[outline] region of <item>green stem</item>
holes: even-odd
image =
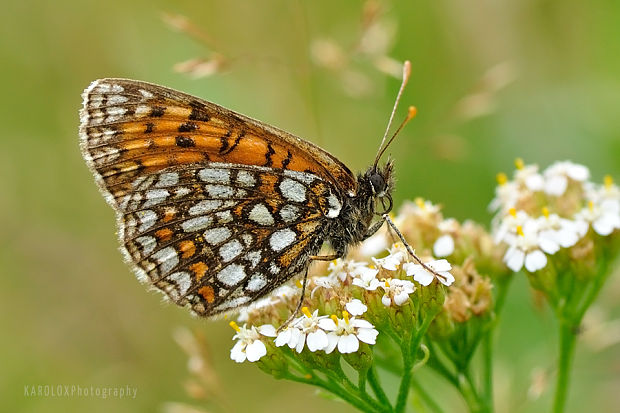
[[[576,340],[575,325],[571,323],[561,319],[560,322],[559,342],[560,348],[559,361],[557,375],[557,382],[556,386],[553,410],[554,413],[561,413],[564,411],[568,390],[570,373],[575,347]]]
[[[479,397],[476,392],[472,381],[470,375],[465,372],[461,372],[458,376],[458,389],[461,394],[466,402],[468,406],[471,413],[478,413],[487,412],[487,410],[481,405]]]
[[[391,405],[389,400],[384,392],[379,380],[374,363],[369,370],[367,376],[368,382],[373,390],[380,403],[385,406],[389,406],[391,411]]]
[[[407,340],[408,337],[404,337],[402,346],[403,358],[403,373],[399,389],[395,410],[398,413],[403,412],[406,406],[407,400],[410,390],[412,376],[412,372],[416,354],[422,340],[435,316],[441,311],[442,307],[440,306],[435,306],[425,317],[419,329]]]
[[[483,357],[483,400],[488,412],[494,412],[493,393],[493,333],[494,329],[489,329],[485,334],[482,345]]]

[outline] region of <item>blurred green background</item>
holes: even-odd
[[[183,90],[280,127],[318,143],[357,170],[371,164],[393,103],[400,81],[379,71],[375,63],[386,55],[398,61],[412,60],[412,77],[396,119],[404,117],[406,105],[416,104],[419,114],[392,146],[398,177],[396,204],[419,195],[444,205],[445,215],[489,223],[486,207],[493,196],[495,173],[511,171],[515,156],[545,166],[555,160],[569,159],[590,166],[595,181],[607,173],[620,181],[620,2],[605,0],[416,1],[378,2],[382,10],[365,36],[378,51],[357,55],[331,68],[318,64],[338,44],[345,52],[359,42],[364,2],[302,1],[70,1],[4,0],[0,31],[0,229],[0,320],[4,333],[0,342],[0,410],[29,412],[78,411],[159,411],[171,400],[211,408],[189,397],[183,388],[188,376],[186,356],[172,338],[173,329],[185,325],[206,335],[212,361],[229,411],[351,411],[346,405],[315,396],[312,388],[273,380],[248,363],[239,366],[228,358],[233,333],[225,321],[194,320],[185,310],[162,304],[159,295],[145,292],[122,261],[117,246],[113,213],[99,194],[79,152],[77,132],[81,92],[94,78],[127,76]],[[496,400],[497,412],[544,412],[550,404],[549,389],[538,400],[527,395],[537,368],[553,371],[555,346],[553,317],[531,296],[523,279],[515,282],[499,333]],[[620,348],[616,340],[605,346],[579,342],[568,411],[613,412],[617,407],[620,384]],[[136,399],[59,398],[25,397],[24,385],[136,386]],[[620,281],[617,273],[599,299],[599,315],[590,322],[605,332],[618,331],[618,325],[604,321],[619,316]],[[216,51],[227,64],[225,70],[197,79],[172,69],[176,64],[195,58],[211,58]],[[429,376],[439,396],[443,393],[455,412],[464,407],[444,385]],[[184,15],[205,37],[197,39],[177,15]],[[177,31],[161,18],[164,11],[170,19],[186,28]]]

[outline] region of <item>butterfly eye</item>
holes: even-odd
[[[386,186],[385,180],[382,175],[381,175],[377,173],[374,173],[370,175],[370,182],[372,186],[373,192],[379,196],[383,196]]]

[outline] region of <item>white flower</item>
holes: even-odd
[[[363,241],[361,245],[359,250],[362,255],[367,257],[371,257],[387,249],[388,245],[387,239],[383,231],[378,231],[377,233]]]
[[[429,271],[421,265],[410,263],[403,264],[403,268],[408,276],[414,276],[414,280],[424,286],[428,286],[436,277],[443,285],[449,286],[453,283],[455,279],[449,272],[451,270],[451,266],[447,260],[443,259],[440,260],[432,261],[425,263],[427,267],[439,274],[438,278],[434,273]]]
[[[372,257],[372,259],[377,266],[388,270],[393,271],[397,270],[401,263],[405,262],[407,258],[407,252],[403,245],[399,243],[395,243],[389,250],[389,253],[386,257],[379,259]]]
[[[620,228],[620,202],[614,199],[606,199],[596,205],[593,201],[589,201],[588,206],[577,213],[575,217],[584,235],[587,231],[588,225],[589,223],[592,227],[599,235],[606,236],[610,234],[615,230]]]
[[[290,326],[279,333],[275,341],[275,345],[279,347],[287,344],[290,348],[294,348],[299,354],[303,349],[305,344],[307,344],[307,348],[312,352],[323,349],[328,345],[328,341],[326,332],[319,328],[319,321],[328,317],[326,316],[318,316],[318,309],[311,314],[307,307],[303,307],[302,311],[305,315],[292,321]]]
[[[504,257],[504,261],[510,269],[516,272],[520,270],[524,264],[526,269],[530,272],[534,272],[545,267],[547,263],[547,259],[543,251],[553,254],[560,248],[557,244],[549,240],[541,239],[538,235],[538,229],[535,221],[527,221],[525,227],[518,227],[517,234],[508,242],[509,247]]]
[[[382,286],[385,292],[382,298],[382,303],[386,306],[391,306],[392,303],[401,306],[409,301],[409,295],[415,291],[415,286],[411,281],[398,279],[385,280]]]
[[[433,246],[433,254],[438,257],[445,257],[450,255],[454,252],[455,246],[454,240],[450,234],[446,234],[439,237],[435,242]]]
[[[328,267],[329,275],[328,275],[339,279],[340,281],[344,281],[350,273],[354,272],[357,268],[362,267],[367,265],[362,262],[357,262],[352,260],[348,260],[339,258],[329,263]]]
[[[495,242],[498,243],[502,241],[505,241],[507,237],[510,237],[516,233],[518,227],[522,227],[531,219],[528,214],[524,211],[520,210],[518,211],[514,208],[510,208],[507,215],[504,217],[495,231],[494,238]]]
[[[364,304],[358,299],[352,299],[345,305],[345,309],[351,314],[355,316],[361,315],[367,311],[368,307]]]
[[[518,185],[515,181],[508,181],[506,175],[502,173],[497,175],[498,185],[495,190],[495,198],[490,203],[488,207],[489,211],[493,212],[498,210],[505,211],[510,208],[514,207],[520,196]]]
[[[327,354],[331,353],[337,347],[338,351],[343,354],[356,352],[359,348],[360,341],[370,344],[375,344],[378,332],[371,323],[363,319],[349,318],[349,314],[343,310],[343,320],[334,316],[320,320],[318,325],[324,330],[329,331],[328,336],[328,345],[323,349]]]
[[[538,165],[524,165],[522,160],[518,159],[516,162],[517,166],[517,170],[515,172],[515,181],[520,184],[523,185],[528,189],[533,192],[540,191],[543,189],[545,182],[542,176],[538,172]]]
[[[573,163],[569,161],[562,162],[557,162],[548,167],[544,172],[545,182],[545,192],[550,195],[557,196],[563,195],[568,185],[568,180],[569,178],[575,181],[582,182],[586,181],[590,175],[588,168],[582,165]]]
[[[573,221],[559,217],[557,214],[549,214],[548,210],[544,207],[542,216],[536,219],[536,225],[541,243],[552,243],[565,248],[575,245],[580,238],[580,233],[578,225]],[[555,253],[544,248],[542,249],[550,253]],[[553,249],[553,247],[549,247],[548,248]]]
[[[261,336],[272,337],[276,337],[276,331],[274,327],[269,324],[261,326],[257,328],[253,326],[246,328],[246,326],[239,327],[234,321],[229,324],[238,332],[232,338],[238,340],[231,350],[230,356],[232,360],[240,363],[246,360],[253,362],[259,360],[262,356],[266,355],[266,349],[265,344],[260,340]]]
[[[378,269],[373,269],[366,267],[358,268],[354,277],[352,284],[370,291],[375,290],[380,286],[380,281],[375,278],[378,273]]]

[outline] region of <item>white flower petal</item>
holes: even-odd
[[[354,316],[361,315],[367,311],[367,306],[364,304],[358,299],[354,299],[345,305],[346,310],[352,315]]]
[[[301,332],[296,346],[295,349],[297,353],[301,353],[303,350],[306,339],[306,334]]]
[[[433,252],[435,256],[440,257],[445,257],[451,255],[454,251],[455,246],[454,241],[451,235],[445,234],[438,238],[435,242],[433,246]]]
[[[371,324],[371,323],[366,320],[362,319],[353,318],[349,320],[351,325],[352,326],[356,328],[369,328],[371,329],[375,327]]]
[[[555,196],[561,196],[566,190],[568,182],[566,176],[562,175],[554,175],[546,179],[545,186],[545,192],[550,195]]]
[[[539,250],[535,250],[525,255],[525,265],[526,269],[530,272],[534,272],[543,268],[544,268],[547,262],[547,258],[543,252]]]
[[[276,337],[277,333],[277,332],[274,326],[270,324],[266,324],[259,327],[258,328],[258,332],[262,335],[268,337]]]
[[[279,333],[275,340],[275,343],[276,347],[280,347],[287,344],[291,339],[291,334],[292,336],[291,329],[287,328],[285,329]]]
[[[404,291],[399,294],[395,296],[394,297],[394,303],[399,306],[401,306],[407,302],[409,301],[409,296],[407,292]]]
[[[243,350],[244,344],[240,341],[239,341],[232,347],[230,355],[231,359],[238,363],[244,362],[246,359],[246,354]]]
[[[547,237],[545,237],[541,236],[540,238],[539,236],[539,245],[542,250],[547,253],[551,255],[556,253],[560,248],[560,246],[554,241]]]
[[[506,264],[512,271],[516,272],[520,271],[523,266],[525,259],[525,253],[522,251],[515,248],[510,248],[506,253],[504,257]]]
[[[424,286],[427,286],[431,284],[434,278],[433,274],[427,271],[422,268],[421,270],[417,271],[416,272],[414,276],[414,280]]]
[[[248,345],[246,348],[247,361],[254,362],[258,360],[267,353],[266,348],[263,342],[259,340],[255,340],[255,341]]]
[[[337,326],[333,320],[334,319],[329,318],[325,318],[320,320],[319,320],[318,324],[321,329],[328,331],[333,331],[337,330]]]
[[[354,334],[347,335],[341,336],[338,342],[338,351],[343,354],[351,353],[356,352],[359,348],[359,340]]]
[[[368,344],[375,344],[376,342],[376,337],[378,336],[379,332],[373,328],[374,329],[369,329],[363,328],[365,329],[360,329],[357,334],[357,336],[359,340]]]
[[[328,345],[322,350],[326,352],[325,353],[329,354],[334,351],[340,339],[340,336],[339,336],[334,333],[329,333],[328,335],[327,333]]]
[[[439,277],[439,281],[443,284],[447,286],[450,286],[455,280],[454,276],[451,273],[447,272],[439,272],[439,274],[443,277]]]
[[[451,266],[450,264],[447,260],[443,259],[439,260],[433,261],[431,261],[425,264],[429,267],[438,272],[449,271],[453,268]]]
[[[308,349],[312,352],[323,349],[328,346],[329,342],[326,333],[322,330],[316,330],[315,332],[309,333],[306,340]]]
[[[388,307],[390,306],[392,301],[388,295],[383,295],[381,299],[382,302],[384,306]]]
[[[608,216],[603,215],[598,219],[591,223],[595,233],[596,231],[599,235],[606,236],[612,233],[614,229],[613,221],[606,217]]]

